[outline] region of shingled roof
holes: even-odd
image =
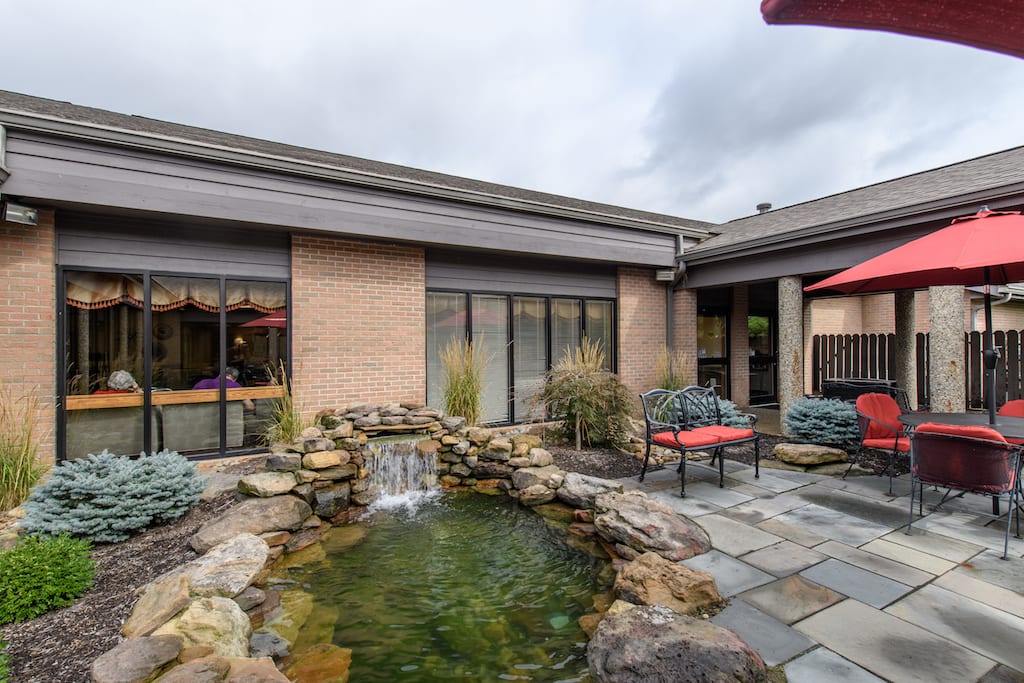
[[[477,196],[484,204],[489,200],[506,208],[529,211],[531,204],[537,208],[551,207],[584,213],[647,224],[662,231],[678,231],[683,233],[706,232],[716,224],[579,199],[349,156],[157,120],[140,116],[129,115],[6,91],[0,90],[0,124],[32,127],[18,118],[18,114],[27,114],[41,121],[64,122],[113,132],[121,131],[155,139],[174,140],[212,149],[232,150],[271,158],[316,165],[348,172],[355,183],[361,175],[369,185],[376,179],[389,179],[402,182],[413,193],[416,187],[438,187]]]
[[[752,243],[768,241],[831,225],[872,222],[881,218],[915,214],[943,205],[954,205],[971,201],[972,195],[998,197],[1012,189],[1019,193],[1024,183],[1024,147],[1018,147],[833,195],[729,222],[714,229],[718,234],[690,249],[688,253],[694,255],[710,251],[724,251],[733,246],[748,246]]]

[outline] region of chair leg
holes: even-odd
[[[912,471],[911,476],[911,497],[909,511],[908,522],[906,534],[910,535],[912,530],[913,516],[913,510],[916,488]],[[923,498],[923,489],[922,487],[921,494]]]
[[[889,455],[889,467],[888,471],[889,481],[889,488],[888,495],[893,496],[893,487],[892,487],[894,471],[895,456],[896,452],[894,449]]]
[[[759,479],[759,437],[754,439],[755,457],[755,479]]]
[[[647,469],[650,456],[651,448],[651,444],[648,440],[646,447],[646,450],[639,479],[643,483]]]
[[[682,450],[681,453],[680,474],[681,484],[681,497],[685,498],[686,496],[685,488],[686,466],[686,450]]]
[[[724,449],[718,448],[720,449],[716,449],[716,456],[718,459],[719,469],[720,475],[719,488],[724,488],[724,457],[722,451]]]
[[[1012,523],[1013,512],[1017,507],[1016,486],[1012,492],[1011,490],[1009,503],[1008,505],[1009,509],[1006,522],[1006,529],[1004,541],[1004,552],[1001,559],[1008,560],[1008,547],[1011,523]],[[1018,518],[1018,537],[1019,535],[1019,516]]]
[[[859,461],[859,457],[861,452],[861,447],[860,444],[854,454],[850,459],[850,463],[847,469],[841,478],[845,480],[847,476],[850,472],[855,464]]]

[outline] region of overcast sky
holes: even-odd
[[[491,0],[284,0],[152,0],[110,1],[0,0],[5,10],[1,89],[522,187],[720,223],[754,213],[757,202],[770,201],[777,208],[1024,144],[1024,60],[957,45],[889,34],[814,27],[765,26],[756,0]]]

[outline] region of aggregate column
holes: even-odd
[[[915,309],[915,292],[911,290],[900,290],[895,293],[895,321],[896,357],[895,378],[899,386],[906,391],[912,408],[917,408],[917,371]]]
[[[965,408],[964,327],[963,288],[958,286],[930,287],[929,382],[929,394],[931,410],[937,412],[963,412]]]
[[[803,299],[801,278],[796,276],[789,276],[778,279],[778,317],[779,321],[778,344],[778,395],[780,406],[780,423],[784,428],[784,417],[790,405],[804,395],[803,322]]]

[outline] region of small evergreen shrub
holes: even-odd
[[[9,674],[10,659],[6,652],[6,643],[2,640],[0,640],[0,683],[10,683],[10,672]]]
[[[604,368],[604,353],[599,342],[593,342],[584,337],[580,347],[564,355],[557,365],[547,373],[545,383],[534,399],[543,403],[550,417],[561,422],[561,435],[576,444],[577,449],[587,446],[622,446],[628,438],[632,394],[615,375]]]
[[[95,568],[88,541],[63,535],[46,537],[23,536],[13,548],[0,553],[0,625],[32,618],[56,608],[66,606],[92,585]],[[6,670],[5,663],[0,669],[0,681],[6,680],[2,675]]]
[[[833,445],[842,447],[858,442],[860,437],[856,413],[854,406],[837,399],[802,398],[793,402],[783,419],[788,436],[804,441],[825,445]]]
[[[166,451],[134,459],[105,452],[65,463],[53,469],[49,478],[33,490],[24,506],[26,513],[20,525],[26,532],[53,535],[65,533],[95,542],[114,542],[127,539],[131,532],[177,519],[195,504],[204,485],[195,465],[176,452]]]

